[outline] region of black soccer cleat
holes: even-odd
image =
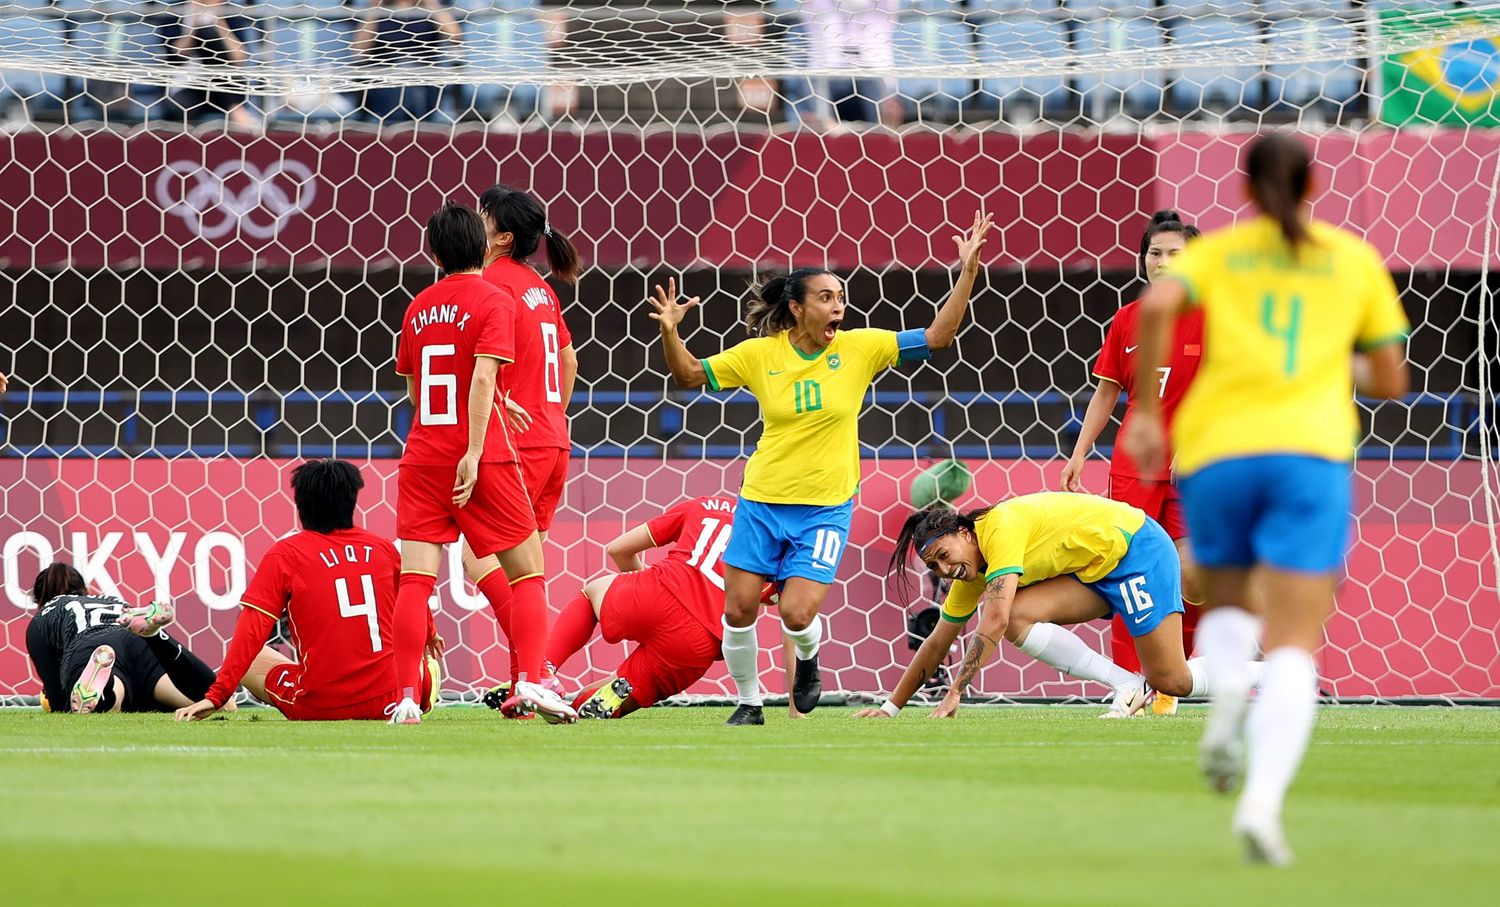
[[[508,681],[491,688],[482,695],[481,702],[489,708],[497,711],[501,710],[503,705],[512,695],[512,683]]]
[[[738,706],[734,712],[725,723],[726,726],[762,726],[765,722],[762,706],[742,704]]]
[[[586,719],[611,719],[615,717],[633,692],[633,687],[626,678],[620,677],[613,680],[599,689],[596,694],[579,708],[579,717]]]
[[[822,690],[822,683],[817,654],[807,659],[797,659],[795,678],[792,693],[793,704],[800,713],[807,714],[814,710],[820,702]]]

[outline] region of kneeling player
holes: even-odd
[[[161,629],[172,622],[171,606],[158,603],[133,609],[116,596],[90,594],[81,574],[72,566],[59,562],[46,567],[35,580],[31,594],[39,609],[26,631],[26,648],[43,686],[44,710],[80,713],[169,711],[191,702],[208,688],[214,676],[211,668]]]
[[[1201,659],[1185,659],[1180,625],[1183,610],[1180,567],[1174,544],[1160,525],[1133,506],[1086,494],[1041,493],[1022,496],[963,515],[937,506],[912,514],[903,525],[891,562],[891,572],[902,569],[913,552],[930,571],[954,581],[942,609],[942,621],[919,650],[891,698],[879,708],[862,710],[855,717],[894,716],[928,677],[977,610],[982,618],[948,694],[933,716],[944,717],[956,713],[964,689],[1005,638],[1023,652],[1073,677],[1109,684],[1116,692],[1106,718],[1131,717],[1148,703],[1155,688],[1175,697],[1207,695],[1210,686]],[[1113,616],[1123,615],[1138,649],[1145,676],[1124,670],[1060,626]]]
[[[638,643],[613,676],[580,692],[573,703],[582,718],[617,718],[681,692],[703,677],[719,658],[724,607],[723,553],[729,541],[736,503],[732,497],[712,496],[689,499],[610,542],[606,551],[623,572],[595,579],[567,605],[554,624],[546,659],[559,667],[586,645],[597,626],[608,643],[630,640]],[[646,568],[640,558],[641,551],[672,545],[665,558]],[[761,601],[768,604],[772,597],[769,585]]]
[[[203,719],[228,703],[242,680],[253,696],[276,707],[290,720],[385,719],[398,701],[392,625],[401,559],[392,542],[354,525],[354,511],[363,482],[358,469],[348,462],[333,459],[308,461],[294,469],[291,482],[302,531],[272,545],[242,598],[242,610],[224,662],[203,699],[177,711],[178,720]],[[293,662],[265,646],[281,616],[288,616],[300,662]],[[429,624],[428,656],[441,655],[441,642]],[[431,683],[425,698],[431,706]]]

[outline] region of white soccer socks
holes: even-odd
[[[1215,706],[1228,706],[1237,724],[1244,703],[1257,678],[1258,667],[1253,663],[1262,621],[1243,609],[1236,607],[1217,607],[1202,616],[1196,632],[1196,646],[1202,657],[1189,660],[1189,667],[1193,672],[1194,696],[1211,695]]]
[[[763,704],[759,686],[757,669],[759,648],[755,625],[738,628],[729,625],[726,618],[723,624],[723,636],[721,649],[726,666],[735,684],[740,705],[759,706]]]
[[[1282,646],[1269,653],[1265,661],[1263,676],[1256,699],[1250,710],[1246,727],[1247,760],[1245,788],[1241,800],[1242,807],[1265,809],[1278,817],[1286,793],[1304,757],[1315,721],[1318,695],[1316,668],[1311,654],[1297,647]]]
[[[797,660],[806,660],[815,656],[818,652],[822,637],[822,619],[815,615],[811,623],[801,631],[794,631],[790,629],[783,623],[782,627],[783,633],[793,642]]]
[[[1116,690],[1140,681],[1138,676],[1118,666],[1110,659],[1095,651],[1075,635],[1052,623],[1035,623],[1018,646],[1022,652],[1073,677],[1105,684]]]

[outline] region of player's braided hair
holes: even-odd
[[[747,331],[752,337],[772,336],[796,326],[796,318],[791,309],[791,304],[802,300],[805,296],[807,279],[833,273],[827,269],[809,267],[796,269],[784,276],[770,278],[761,283],[751,287],[751,298],[746,309],[744,320]]]
[[[87,585],[80,572],[71,565],[63,562],[54,562],[40,572],[35,579],[31,594],[36,606],[41,607],[54,598],[64,595],[82,595],[87,593]]]
[[[1163,233],[1178,233],[1186,241],[1198,237],[1201,232],[1196,226],[1186,223],[1176,210],[1164,209],[1154,213],[1140,240],[1139,259],[1143,271],[1146,266],[1146,258],[1152,239]]]
[[[915,511],[906,518],[898,535],[888,567],[887,577],[894,577],[903,602],[909,600],[911,591],[908,571],[904,569],[913,555],[920,559],[924,550],[935,540],[945,535],[966,529],[973,533],[977,519],[982,518],[992,507],[986,507],[964,512],[954,510],[942,503],[935,503],[923,509]]]

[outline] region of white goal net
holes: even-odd
[[[71,559],[101,591],[174,598],[191,648],[216,665],[234,625],[239,593],[268,545],[296,527],[286,479],[300,457],[340,455],[365,470],[362,518],[375,531],[393,532],[395,462],[411,412],[393,365],[395,331],[407,300],[436,276],[422,249],[421,224],[444,199],[470,202],[497,181],[531,190],[582,251],[587,268],[576,290],[559,286],[580,362],[571,478],[546,551],[554,605],[605,568],[603,543],[688,495],[734,491],[759,428],[749,396],[682,393],[670,387],[644,296],[669,274],[706,302],[684,329],[689,349],[704,356],[742,338],[738,313],[749,279],[768,270],[819,264],[846,277],[855,320],[890,328],[925,326],[951,284],[952,236],[981,207],[998,218],[971,316],[954,350],[877,382],[861,426],[864,475],[841,581],[830,593],[824,665],[831,688],[850,695],[890,689],[911,655],[909,628],[933,601],[900,602],[883,574],[916,475],[942,459],[964,459],[976,478],[961,507],[1056,486],[1091,390],[1090,369],[1113,311],[1142,291],[1137,243],[1153,211],[1169,208],[1208,230],[1247,212],[1236,171],[1241,147],[1260,128],[1297,128],[1315,152],[1318,216],[1363,234],[1387,257],[1412,320],[1413,393],[1402,402],[1360,404],[1365,424],[1357,471],[1358,533],[1320,664],[1324,691],[1348,699],[1500,699],[1494,439],[1496,188],[1500,175],[1500,5],[1292,0],[847,0],[729,3],[436,0],[191,3],[0,0],[0,372],[12,376],[0,412],[0,696],[19,701],[39,690],[23,649],[31,580],[44,562]],[[455,558],[436,595],[451,695],[482,689],[508,673],[504,638]],[[976,684],[987,695],[1015,699],[1102,695],[1010,650]],[[597,641],[562,674],[588,680],[617,664],[624,650]],[[766,688],[783,691],[774,621],[764,621]],[[1083,479],[1088,490],[1104,492],[1111,428]],[[723,695],[727,682],[718,666],[691,694]],[[1079,630],[1103,647],[1104,625]]]

